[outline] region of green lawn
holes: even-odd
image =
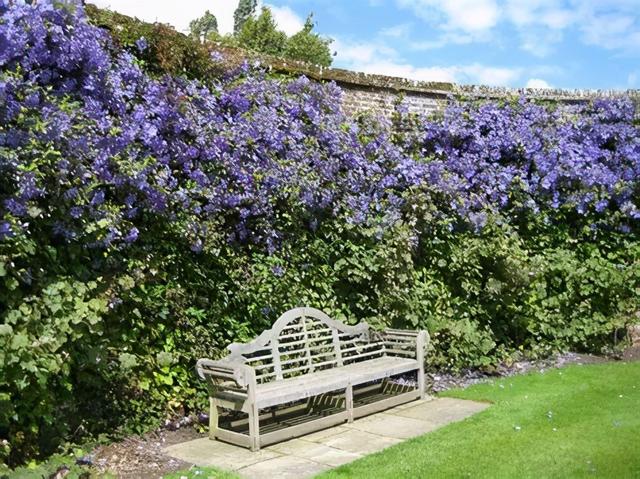
[[[209,467],[197,467],[195,466],[190,469],[181,471],[163,476],[163,479],[179,479],[183,478],[192,479],[240,479],[237,474],[230,472],[222,471],[218,469]]]
[[[500,380],[462,390],[450,391],[442,395],[495,403],[490,408],[468,419],[398,445],[321,475],[321,479],[340,478],[428,478],[458,477],[489,478],[578,478],[583,477],[640,478],[640,363],[611,363],[589,366],[574,366]]]

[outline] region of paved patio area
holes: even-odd
[[[355,421],[350,424],[344,424],[264,448],[257,452],[229,444],[204,438],[170,446],[164,451],[171,456],[201,466],[211,466],[234,471],[246,478],[287,478],[304,479],[406,440],[429,432],[449,423],[461,420],[486,408],[489,404],[449,398],[438,398],[412,402]]]

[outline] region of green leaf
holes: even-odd
[[[135,355],[128,353],[120,353],[118,358],[121,366],[124,370],[130,370],[138,365],[138,361]]]
[[[16,350],[19,349],[24,348],[30,344],[29,338],[26,334],[22,333],[18,333],[13,336],[11,344],[12,348],[12,349]]]
[[[17,289],[19,285],[18,281],[14,278],[8,278],[5,282],[6,287],[11,291],[13,291]]]
[[[13,330],[13,329],[10,325],[6,324],[0,324],[0,336],[8,335],[12,334]]]

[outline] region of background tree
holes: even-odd
[[[215,15],[208,11],[202,16],[189,23],[190,35],[202,42],[207,40],[219,42],[223,45],[233,47],[239,47],[258,52],[289,59],[303,61],[323,66],[330,66],[332,62],[332,54],[329,46],[333,40],[321,36],[314,31],[313,14],[308,15],[302,30],[288,38],[284,32],[278,29],[271,10],[267,7],[262,7],[260,15],[256,17],[255,12],[257,0],[241,0],[234,14],[234,34],[220,35],[218,31],[218,24]]]
[[[332,62],[332,55],[329,46],[333,40],[329,38],[324,38],[314,32],[313,14],[309,14],[302,30],[287,39],[284,52],[284,56],[290,59],[303,61],[323,66],[330,66]]]
[[[190,34],[194,37],[201,41],[206,40],[212,34],[218,34],[218,26],[217,19],[208,9],[203,16],[191,21],[189,25]]]
[[[240,46],[247,49],[276,56],[282,56],[284,52],[287,39],[286,34],[278,29],[270,9],[263,6],[260,16],[256,18],[251,17],[247,18],[243,25],[241,30],[237,33],[237,39]]]
[[[246,21],[254,16],[256,10],[257,4],[257,0],[240,0],[237,8],[234,13],[234,34],[237,35],[241,32],[242,28]]]

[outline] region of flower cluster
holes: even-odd
[[[496,210],[514,207],[517,198],[521,206],[535,211],[568,207],[580,215],[620,211],[630,221],[640,219],[637,201],[640,172],[640,130],[634,122],[635,108],[630,99],[597,100],[588,105],[551,108],[521,99],[513,104],[501,105],[487,103],[479,106],[468,103],[452,104],[441,119],[422,122],[419,135],[407,141],[404,148],[413,152],[416,158],[426,158],[429,182],[437,189],[447,193],[454,203],[456,210],[474,220],[479,218],[481,210]]]
[[[334,85],[318,85],[303,77],[290,83],[266,80],[259,71],[248,75],[249,67],[210,86],[180,78],[154,79],[144,73],[130,53],[114,52],[107,34],[87,23],[80,9],[73,12],[40,3],[33,5],[16,4],[4,10],[0,30],[2,76],[0,82],[0,146],[6,159],[1,166],[10,186],[2,193],[2,237],[26,231],[35,217],[52,217],[54,233],[70,240],[81,240],[96,246],[135,241],[138,235],[137,220],[146,215],[161,216],[181,222],[198,250],[212,220],[226,231],[231,240],[277,243],[276,217],[282,206],[303,209],[311,226],[322,216],[343,211],[353,218],[363,218],[376,192],[381,168],[359,141],[357,132],[340,111],[340,90]]]
[[[534,210],[570,205],[579,212],[616,210],[632,221],[640,216],[637,202],[640,148],[638,126],[633,123],[634,107],[628,100],[598,101],[589,106],[549,109],[524,100],[512,105],[454,103],[441,119],[421,119],[417,133],[398,141],[386,127],[358,123],[345,116],[340,109],[340,89],[334,84],[318,84],[303,77],[289,82],[271,79],[248,67],[207,83],[176,77],[154,78],[144,71],[131,53],[115,50],[106,32],[88,23],[81,8],[66,10],[41,1],[33,5],[14,2],[1,7],[0,40],[0,187],[0,240],[29,233],[34,222],[45,225],[58,237],[96,247],[125,245],[137,240],[144,227],[143,222],[159,218],[169,219],[198,251],[214,233],[230,241],[252,241],[274,248],[282,237],[284,220],[314,229],[325,217],[341,215],[351,222],[390,221],[400,216],[409,188],[420,188],[437,194],[457,217],[481,225],[484,211],[513,207],[515,197],[524,198],[522,206]],[[136,44],[139,51],[147,48],[143,37]]]

